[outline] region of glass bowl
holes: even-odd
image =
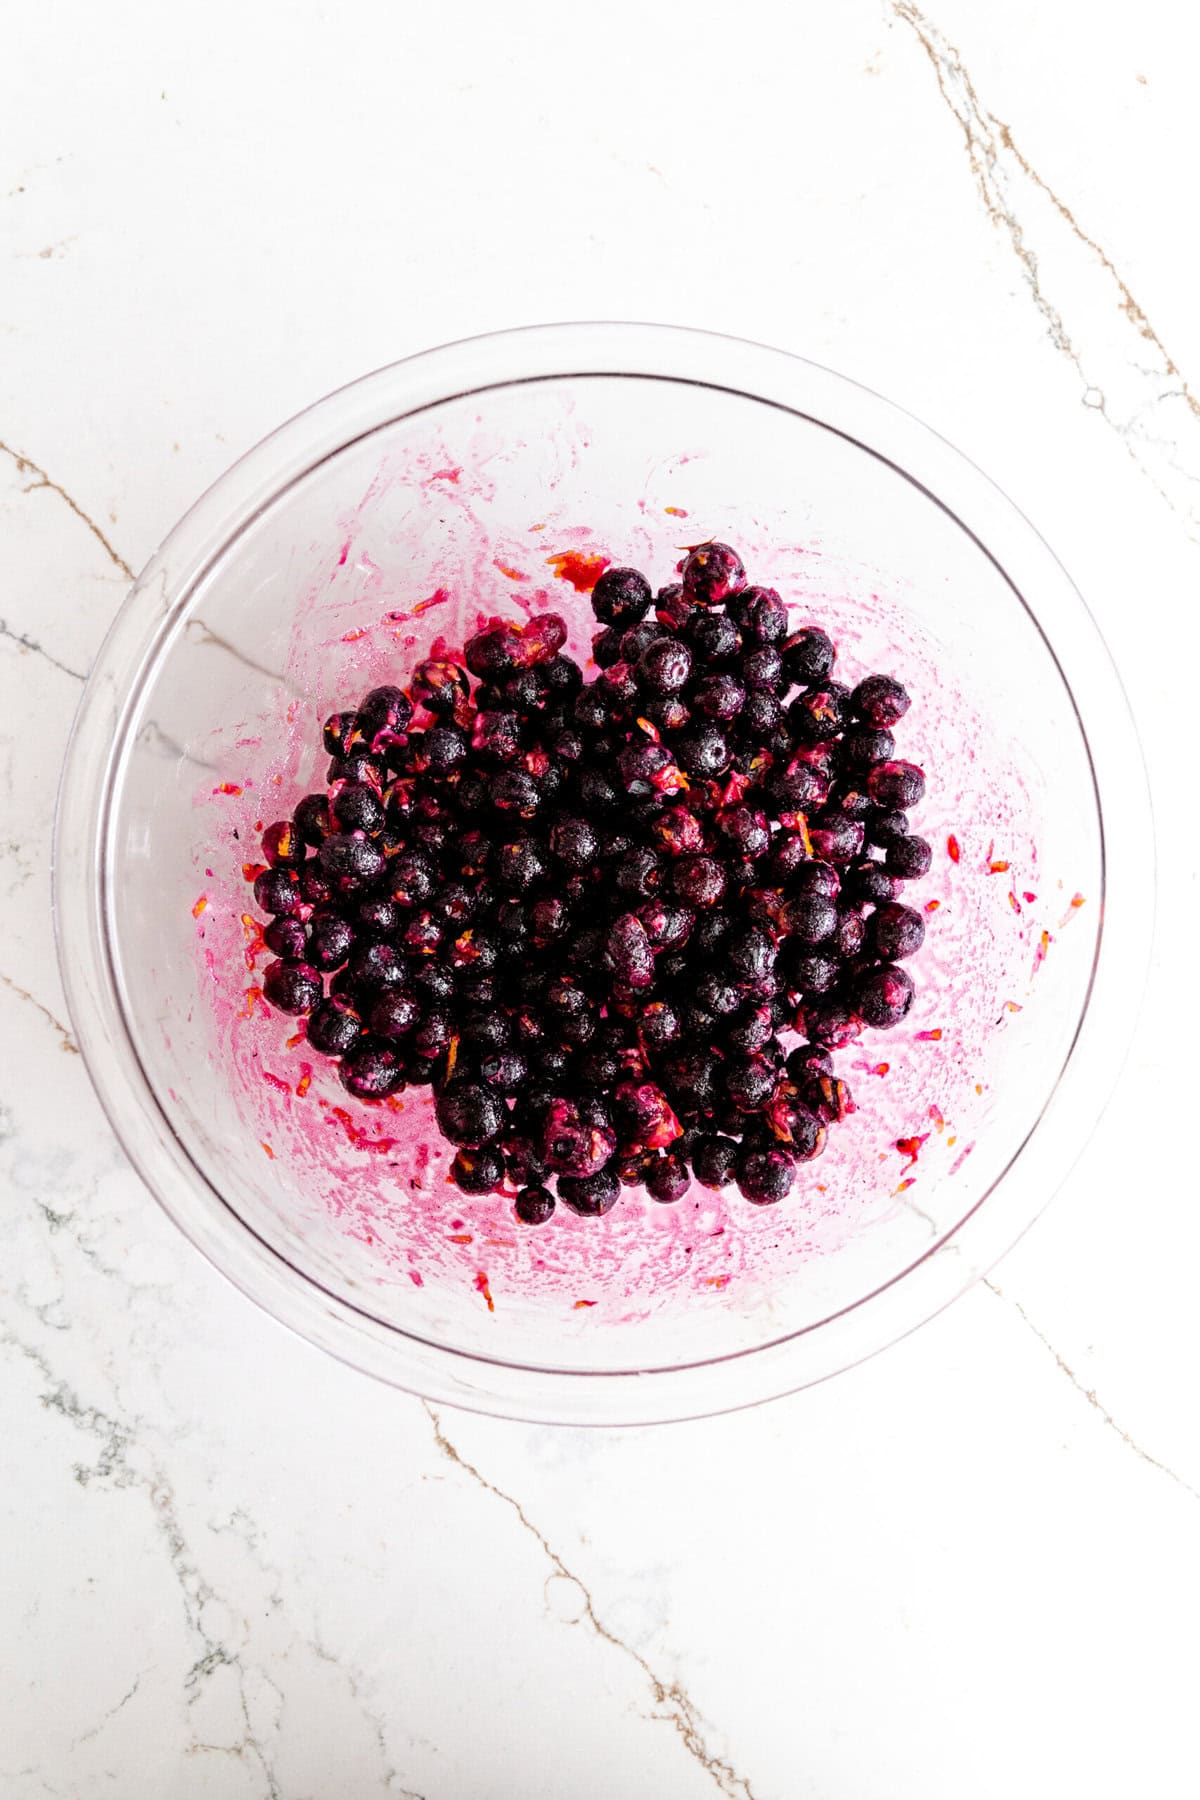
[[[1138,745],[1118,679],[1082,601],[1042,539],[995,487],[939,437],[872,393],[813,364],[752,344],[673,328],[596,324],[535,328],[452,344],[377,372],[321,401],[249,452],[182,519],[136,583],[91,673],[66,763],[56,833],[56,925],[70,1009],[93,1080],[123,1145],[167,1211],[211,1261],[279,1321],[366,1371],[436,1400],[534,1420],[632,1423],[713,1413],[797,1388],[852,1364],[928,1318],[992,1263],[1034,1218],[1084,1143],[1120,1065],[1144,971],[1153,878],[1148,805]],[[842,679],[893,670],[915,696],[897,751],[927,766],[930,792],[914,824],[934,845],[933,870],[915,891],[929,921],[913,1013],[896,1031],[867,1034],[835,1059],[859,1106],[784,1204],[765,1209],[697,1187],[673,1208],[628,1191],[607,1219],[519,1228],[505,1196],[466,1197],[450,1186],[426,1088],[365,1107],[260,999],[250,889],[261,830],[321,780],[320,721],[381,679],[398,680],[440,639],[459,645],[481,616],[557,609],[585,661],[593,628],[587,586],[605,557],[670,582],[685,546],[714,537],[737,544],[754,578],[780,589],[797,624],[819,619],[839,642]]]

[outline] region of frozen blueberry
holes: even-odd
[[[895,724],[908,710],[911,703],[909,695],[903,686],[893,678],[885,675],[873,675],[868,677],[854,689],[851,702],[854,713],[869,726],[886,729]]]
[[[592,607],[595,615],[611,626],[627,627],[641,620],[650,606],[652,595],[650,584],[637,570],[625,567],[609,567],[600,575],[592,592]]]
[[[750,1149],[739,1156],[736,1172],[738,1187],[744,1198],[757,1205],[775,1204],[784,1199],[793,1187],[795,1170],[792,1160],[780,1150],[764,1150]]]
[[[891,760],[873,766],[868,777],[868,791],[873,801],[882,808],[906,810],[918,804],[925,792],[925,779],[922,770],[914,764],[899,760]]]
[[[833,667],[836,654],[833,642],[825,632],[817,627],[806,627],[787,638],[782,647],[785,668],[792,681],[803,687],[826,680]]]
[[[603,1168],[590,1176],[580,1177],[558,1176],[558,1194],[563,1203],[579,1216],[598,1217],[607,1214],[617,1202],[620,1194],[620,1184],[617,1174],[609,1168]]]
[[[481,1147],[459,1150],[452,1161],[449,1172],[450,1178],[465,1194],[485,1194],[497,1188],[503,1179],[505,1168],[503,1156],[496,1148],[486,1145]]]
[[[925,839],[914,834],[896,838],[888,847],[885,858],[885,868],[901,880],[919,879],[927,874],[932,862],[932,848]]]
[[[363,1040],[344,1057],[340,1066],[340,1078],[349,1092],[362,1099],[382,1099],[403,1084],[405,1070],[395,1050]]]
[[[268,964],[263,975],[262,988],[266,1000],[279,1010],[289,1014],[297,1015],[309,1013],[323,997],[323,985],[318,971],[306,963],[278,960]]]
[[[341,889],[350,889],[366,885],[379,877],[387,863],[384,852],[373,842],[366,838],[344,833],[337,833],[324,840],[317,853],[317,859],[322,872]]]
[[[381,993],[371,1006],[369,1021],[371,1032],[388,1041],[408,1037],[421,1021],[421,1006],[412,994],[402,989],[392,988]]]
[[[259,874],[254,881],[254,897],[257,905],[264,911],[277,916],[293,916],[303,903],[299,881],[295,872],[284,868],[270,868]]]
[[[692,1155],[692,1165],[697,1180],[707,1188],[716,1189],[729,1185],[734,1178],[739,1152],[738,1142],[730,1138],[708,1134],[697,1138]]]
[[[315,1007],[308,1020],[307,1043],[322,1054],[333,1057],[343,1056],[350,1052],[358,1042],[362,1033],[362,1024],[358,1013],[350,999],[342,995],[331,995]]]
[[[321,967],[320,962],[309,954],[310,931],[297,917],[279,916],[272,919],[263,932],[264,943],[276,956],[286,961],[313,961],[317,967]]]
[[[637,662],[638,683],[649,694],[659,696],[675,694],[685,687],[692,670],[692,655],[686,643],[674,637],[661,637],[650,643]]]
[[[474,1149],[496,1137],[507,1117],[502,1101],[490,1090],[473,1082],[456,1082],[444,1088],[437,1098],[435,1109],[438,1126],[444,1136],[454,1144]]]
[[[852,992],[854,1009],[865,1024],[877,1029],[884,1029],[900,1023],[910,1010],[914,994],[913,982],[905,969],[894,963],[885,963],[862,974],[854,981]]]
[[[741,591],[746,585],[745,569],[736,551],[724,543],[709,541],[692,549],[683,566],[682,587],[684,596],[696,605],[714,605]]]
[[[667,1153],[656,1158],[645,1175],[645,1185],[652,1198],[661,1204],[672,1204],[682,1198],[689,1186],[688,1166],[677,1156]]]
[[[925,925],[921,914],[903,904],[890,903],[878,906],[871,918],[869,930],[872,947],[877,955],[886,962],[896,962],[914,954],[920,949],[925,937]]]
[[[519,1222],[528,1225],[540,1225],[546,1223],[554,1213],[555,1201],[548,1188],[539,1184],[532,1184],[522,1188],[517,1194],[514,1204],[514,1209]]]

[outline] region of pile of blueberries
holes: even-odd
[[[675,1202],[695,1179],[714,1190],[734,1181],[749,1202],[777,1203],[854,1105],[829,1056],[867,1027],[888,1028],[906,1017],[915,990],[903,963],[924,941],[923,916],[897,899],[903,883],[927,873],[932,853],[906,817],[925,791],[921,769],[896,757],[892,729],[910,706],[902,685],[873,674],[851,689],[834,679],[835,645],[817,626],[790,632],[787,608],[775,590],[750,585],[736,551],[713,541],[689,552],[677,582],[654,593],[637,570],[609,567],[595,585],[594,679],[562,652],[567,628],[552,612],[520,625],[494,620],[452,657],[420,663],[406,690],[384,685],[324,724],[329,784],[265,832],[254,898],[269,915],[264,996],[283,1012],[307,1015],[307,1043],[333,1059],[350,1094],[378,1100],[408,1085],[432,1086],[439,1130],[457,1149],[451,1174],[465,1193],[511,1192],[521,1221],[543,1223],[559,1201],[584,1217],[607,1214],[626,1183]]]

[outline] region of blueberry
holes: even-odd
[[[350,979],[356,989],[373,992],[404,985],[409,973],[409,964],[402,953],[389,943],[376,941],[359,944],[352,950],[347,967]]]
[[[430,1062],[439,1057],[448,1049],[453,1035],[453,1028],[449,1015],[445,1012],[434,1009],[427,1012],[425,1017],[412,1034],[411,1043],[414,1056],[421,1061]]]
[[[868,790],[873,801],[880,807],[890,809],[908,809],[918,804],[925,792],[925,779],[922,770],[910,762],[891,760],[873,766],[868,777]]]
[[[647,739],[632,742],[618,757],[618,768],[621,785],[630,796],[636,799],[645,798],[678,787],[678,773],[671,754],[664,745]]]
[[[293,1015],[306,1014],[323,998],[323,986],[318,971],[306,963],[278,960],[268,964],[263,974],[262,989],[266,1000],[280,1011]]]
[[[264,911],[280,917],[293,916],[303,903],[298,877],[294,871],[282,868],[272,868],[264,871],[256,877],[253,890],[256,904]]]
[[[676,747],[680,765],[688,774],[701,779],[713,779],[729,766],[730,750],[726,736],[715,722],[706,721],[680,737]]]
[[[407,694],[395,685],[383,685],[372,689],[363,698],[359,710],[367,735],[373,740],[383,734],[399,734],[405,732],[413,716],[413,705]]]
[[[812,745],[831,741],[841,733],[848,717],[849,690],[837,682],[828,681],[809,687],[790,704],[787,711],[789,725],[800,743]]]
[[[695,653],[707,667],[731,662],[737,655],[742,645],[741,634],[733,620],[724,614],[699,610],[691,615],[686,628],[686,635]]]
[[[345,711],[332,714],[326,719],[323,729],[323,741],[325,749],[332,758],[345,758],[353,745],[364,743],[364,723],[356,711]]]
[[[548,696],[552,699],[564,699],[573,697],[583,686],[583,674],[578,664],[571,658],[560,653],[553,656],[540,666]]]
[[[405,920],[405,910],[393,899],[387,896],[374,895],[360,900],[353,910],[353,924],[355,930],[373,938],[384,939],[395,937],[402,930]]]
[[[826,810],[817,815],[810,824],[809,834],[814,852],[821,859],[834,864],[848,864],[862,853],[865,841],[865,829],[862,822],[848,817],[844,814]]]
[[[743,656],[740,665],[741,678],[746,689],[777,696],[786,686],[782,653],[774,644],[759,642]]]
[[[632,706],[638,698],[639,690],[637,675],[632,666],[622,661],[618,661],[602,672],[596,684],[597,692],[603,696],[613,717]]]
[[[921,948],[925,935],[925,925],[921,914],[902,904],[891,903],[878,906],[869,923],[870,941],[875,954],[886,962],[895,962],[912,955]]]
[[[745,685],[730,672],[717,672],[705,676],[695,684],[691,692],[691,709],[706,718],[718,721],[731,719],[742,709],[746,695]]]
[[[638,1021],[638,1038],[643,1047],[652,1052],[658,1052],[679,1040],[681,1028],[677,1011],[668,1000],[655,1000],[646,1003],[641,1010]]]
[[[490,1145],[471,1149],[460,1149],[452,1161],[449,1172],[450,1178],[464,1193],[476,1195],[491,1192],[500,1185],[505,1171],[504,1158],[498,1150]]]
[[[674,637],[662,637],[652,642],[643,652],[637,664],[638,681],[644,691],[653,695],[671,695],[684,688],[692,670],[692,655],[686,643]]]
[[[506,893],[522,894],[546,874],[546,866],[533,838],[522,835],[500,846],[496,859],[496,876],[498,884]]]
[[[381,1099],[393,1092],[404,1083],[404,1069],[396,1053],[389,1048],[363,1041],[345,1055],[340,1066],[340,1077],[347,1090],[357,1097],[365,1099]]]
[[[365,885],[378,878],[387,863],[384,853],[368,839],[348,834],[337,833],[324,840],[317,853],[317,859],[322,872],[341,889],[348,890]]]
[[[347,756],[333,758],[327,768],[326,775],[327,782],[331,785],[338,782],[353,781],[381,787],[383,774],[383,761],[363,744],[355,744]]]
[[[835,994],[818,999],[804,1008],[804,1027],[813,1042],[824,1048],[835,1049],[844,1047],[858,1036],[860,1027],[860,1016]]]
[[[887,849],[884,868],[901,880],[919,879],[928,873],[932,860],[932,848],[925,839],[914,834],[895,839]]]
[[[788,1079],[799,1086],[813,1078],[832,1073],[833,1065],[831,1056],[827,1050],[812,1044],[801,1044],[789,1054],[785,1065]]]
[[[625,567],[609,567],[600,575],[592,592],[592,607],[596,616],[611,626],[629,626],[641,620],[650,606],[652,595],[650,584],[637,570]]]
[[[637,909],[637,916],[644,928],[652,950],[675,951],[687,941],[695,921],[690,909],[672,904],[657,898],[646,902]]]
[[[522,664],[523,660],[520,631],[512,624],[500,623],[476,634],[467,640],[464,649],[464,660],[471,673],[485,680],[504,676]]]
[[[846,898],[852,902],[878,904],[890,902],[894,899],[897,887],[896,879],[886,871],[883,864],[864,858],[853,862],[845,873],[843,888]]]
[[[712,972],[701,976],[695,987],[694,994],[695,1004],[714,1020],[726,1017],[731,1017],[742,1008],[745,998],[744,991],[738,983],[718,973]]]
[[[332,972],[345,964],[356,942],[356,933],[352,925],[340,914],[330,913],[314,917],[308,946],[308,958],[317,969],[327,973]]]
[[[854,713],[869,726],[886,729],[895,724],[908,710],[911,703],[909,695],[903,686],[893,678],[885,675],[873,675],[868,677],[854,689],[851,702]]]
[[[689,1186],[689,1176],[686,1164],[677,1156],[668,1153],[659,1156],[650,1166],[644,1178],[647,1190],[655,1201],[664,1204],[672,1204],[682,1198]]]
[[[603,814],[615,811],[621,802],[618,789],[601,768],[583,766],[578,776],[577,793],[579,801],[589,814]]]
[[[428,710],[440,715],[452,716],[469,697],[469,684],[465,671],[451,660],[434,658],[420,663],[414,671],[411,684],[413,694]]]
[[[676,895],[688,908],[706,908],[718,905],[726,893],[726,879],[723,867],[715,857],[708,855],[681,856],[673,862],[671,869],[671,884]]]
[[[781,752],[788,746],[784,711],[778,699],[772,693],[751,689],[747,694],[746,701],[737,722],[742,741],[768,746],[773,752]]]
[[[663,1063],[663,1072],[671,1093],[681,1107],[687,1110],[704,1110],[714,1104],[718,1091],[718,1062],[711,1052],[700,1046],[686,1046],[670,1053]]]
[[[743,1008],[731,1021],[726,1032],[726,1041],[732,1050],[743,1056],[753,1056],[767,1049],[774,1035],[774,1021],[770,1004],[759,1004]]]
[[[783,1090],[766,1110],[771,1132],[795,1159],[803,1161],[811,1160],[824,1149],[825,1135],[821,1121],[796,1094]]]
[[[436,887],[436,863],[428,853],[418,847],[399,853],[389,865],[390,895],[403,907],[417,906],[430,898]]]
[[[554,1213],[555,1201],[549,1190],[540,1184],[532,1184],[521,1189],[515,1198],[514,1209],[518,1220],[525,1225],[540,1225],[546,1223]]]
[[[767,786],[767,796],[771,809],[777,816],[781,814],[807,813],[810,809],[822,805],[828,794],[828,785],[818,770],[808,765],[799,764],[793,768],[780,770],[772,776]]]
[[[330,814],[328,796],[323,793],[313,793],[304,797],[295,808],[294,821],[297,832],[304,843],[312,848],[318,846],[333,829]]]
[[[341,789],[331,803],[331,814],[338,830],[344,833],[364,832],[369,834],[378,831],[384,824],[384,806],[376,792],[370,787],[361,783],[348,782]]]
[[[813,950],[797,956],[789,963],[788,972],[789,984],[804,996],[817,996],[831,993],[838,983],[841,975],[841,964],[839,958],[828,951]]]
[[[816,627],[806,627],[787,638],[782,648],[785,669],[792,681],[803,687],[824,681],[829,675],[834,665],[836,652],[832,641],[824,631]]]
[[[757,1205],[776,1204],[785,1198],[793,1186],[795,1170],[791,1159],[779,1150],[751,1150],[741,1152],[736,1165],[737,1185],[744,1198]]]
[[[380,993],[371,1006],[369,1021],[371,1031],[379,1037],[390,1040],[406,1037],[415,1030],[421,1019],[421,1006],[412,994],[400,988],[391,988]]]
[[[316,967],[322,966],[318,959],[312,957],[309,953],[310,932],[298,917],[280,916],[272,919],[263,932],[264,943],[275,955],[287,961],[314,961]]]
[[[361,1020],[352,1002],[343,995],[332,995],[315,1006],[308,1020],[307,1041],[311,1047],[328,1056],[339,1057],[348,1054],[359,1041],[362,1031]]]
[[[735,1106],[742,1112],[759,1112],[770,1102],[777,1085],[776,1071],[767,1059],[760,1055],[732,1056],[726,1064],[725,1083],[726,1089]]]
[[[657,891],[663,880],[663,868],[660,858],[649,849],[638,847],[621,856],[613,871],[613,883],[618,893],[631,899],[651,898]]]
[[[590,1176],[581,1178],[563,1175],[558,1178],[558,1194],[563,1203],[581,1217],[598,1217],[607,1214],[617,1202],[620,1194],[620,1183],[615,1171],[605,1168]]]
[[[502,1101],[490,1090],[473,1082],[456,1082],[443,1089],[437,1098],[435,1110],[439,1130],[451,1143],[469,1148],[475,1148],[495,1138],[501,1130],[507,1117]]]
[[[862,948],[865,939],[866,927],[862,913],[854,906],[845,905],[839,908],[838,919],[833,939],[833,947],[842,958],[848,961],[857,957]]]
[[[914,995],[913,981],[905,969],[894,963],[885,963],[858,976],[852,987],[852,998],[855,1011],[866,1025],[879,1029],[888,1028],[901,1022],[910,1010]]]
[[[654,959],[646,929],[639,917],[630,911],[618,916],[609,930],[605,940],[605,958],[616,979],[630,987],[646,987],[654,980]]]
[[[731,937],[725,947],[725,957],[736,979],[747,985],[756,986],[773,971],[777,951],[770,935],[758,928],[750,928]]]
[[[706,1134],[697,1138],[692,1155],[692,1165],[696,1178],[703,1186],[715,1190],[728,1185],[733,1181],[740,1147],[733,1139],[713,1134]]]
[[[274,823],[265,830],[262,837],[262,851],[268,863],[273,867],[299,868],[305,860],[306,847],[293,821],[283,820]]]
[[[723,837],[737,856],[752,859],[764,856],[770,847],[770,831],[766,816],[761,810],[740,803],[721,809],[716,816],[716,824]]]
[[[490,786],[490,797],[492,805],[500,814],[515,814],[524,818],[532,818],[539,808],[541,797],[539,786],[531,775],[519,768],[503,768],[494,777]]]
[[[694,548],[685,561],[682,573],[683,595],[694,604],[707,606],[717,604],[740,592],[746,585],[745,569],[736,551],[724,543],[710,541]]]
[[[866,843],[870,846],[887,850],[895,843],[908,835],[909,823],[906,813],[900,810],[889,810],[875,809],[866,822]]]
[[[780,917],[780,923],[787,935],[805,945],[816,945],[827,941],[833,937],[838,921],[838,909],[835,901],[819,893],[801,893],[790,896],[785,902]]]
[[[895,744],[894,736],[888,729],[862,725],[847,730],[842,740],[842,756],[847,765],[857,768],[865,768],[874,764],[890,760],[894,756]]]
[[[788,614],[786,606],[775,589],[751,586],[740,593],[728,609],[741,629],[744,637],[757,644],[774,645],[781,643],[788,635]]]

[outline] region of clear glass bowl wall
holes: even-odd
[[[1113,1057],[1088,1009],[1128,1005],[1138,959],[1124,916],[1138,877],[1105,860],[1104,810],[1137,804],[1138,760],[1117,684],[1080,601],[1039,539],[983,477],[913,420],[824,371],[756,347],[647,328],[575,327],[482,340],[398,365],[326,400],[250,454],[188,516],[140,580],[93,677],[63,787],[58,902],[64,967],[90,1066],[122,1136],[166,1206],[213,1260],[278,1317],[359,1365],[433,1397],[534,1417],[642,1420],[737,1405],[833,1372],[915,1324],[956,1292],[1025,1226],[1083,1140]],[[934,870],[916,892],[930,924],[913,1015],[893,1034],[871,1034],[836,1058],[860,1105],[782,1208],[760,1209],[698,1188],[674,1209],[628,1193],[610,1218],[520,1229],[504,1197],[466,1198],[450,1186],[426,1091],[408,1090],[401,1111],[349,1101],[328,1064],[287,1043],[295,1024],[254,1004],[243,914],[254,909],[241,865],[259,862],[256,832],[323,780],[320,720],[379,680],[399,680],[439,643],[458,646],[484,616],[559,610],[584,661],[595,624],[570,559],[600,554],[669,581],[685,545],[715,535],[739,546],[754,577],[780,588],[797,623],[820,620],[842,646],[842,677],[894,670],[916,696],[897,751],[927,765],[931,793],[913,823],[934,844]],[[1097,983],[1105,923],[1104,953],[1121,961],[1111,994]],[[1107,711],[1100,753],[1084,727]]]

